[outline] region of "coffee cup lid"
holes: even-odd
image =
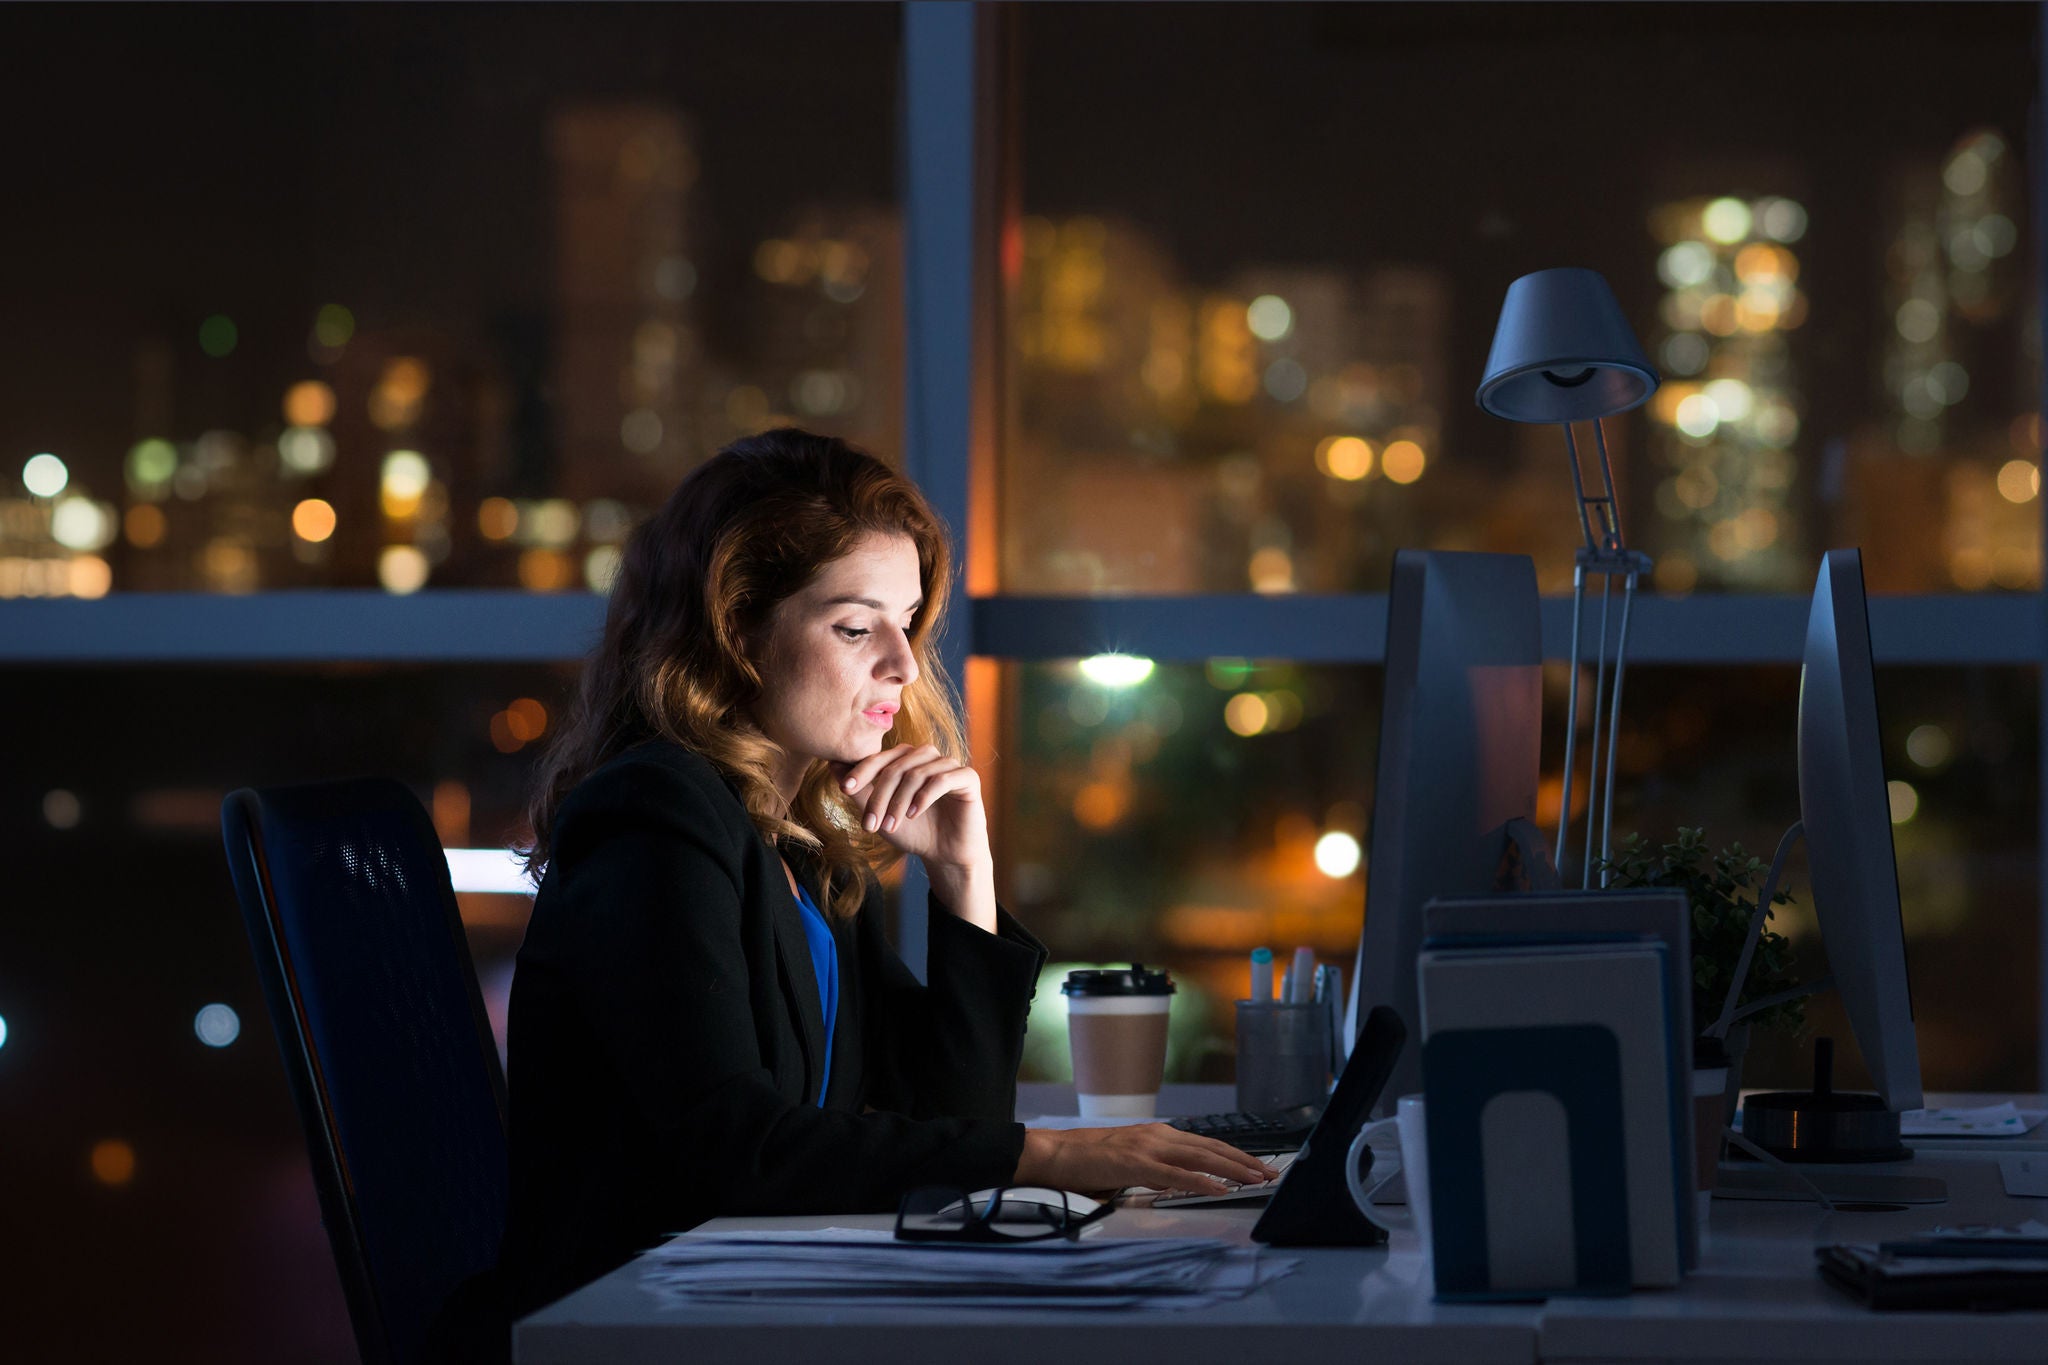
[[[1147,968],[1142,964],[1134,963],[1127,969],[1082,969],[1070,971],[1061,987],[1062,994],[1085,996],[1145,996],[1173,994],[1177,990],[1169,971],[1163,968]]]

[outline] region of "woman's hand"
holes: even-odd
[[[1013,1178],[1016,1184],[1045,1186],[1079,1192],[1110,1190],[1135,1185],[1212,1194],[1228,1192],[1218,1176],[1244,1183],[1258,1183],[1274,1178],[1279,1172],[1228,1144],[1158,1123],[1105,1128],[1065,1130],[1027,1129],[1024,1150]]]
[[[906,854],[917,856],[927,864],[969,867],[991,862],[980,776],[970,767],[942,754],[935,747],[898,745],[881,751],[848,767],[841,776],[841,786],[864,816],[864,827]]]
[[[920,858],[940,900],[955,914],[993,933],[996,925],[992,859],[979,775],[970,767],[941,753],[936,747],[900,745],[885,749],[846,768],[838,776],[841,785],[863,817],[863,826],[900,851]]]

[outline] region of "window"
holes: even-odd
[[[692,6],[398,11],[373,7],[141,10],[112,27],[82,10],[27,11],[12,21],[0,111],[24,139],[0,241],[24,273],[0,351],[16,395],[0,425],[0,596],[99,596],[111,591],[480,586],[581,591],[605,586],[627,529],[709,453],[740,434],[798,421],[894,452],[902,438],[902,254],[892,170],[898,13],[893,6]]]
[[[1566,589],[1579,536],[1560,432],[1493,419],[1473,402],[1506,285],[1523,272],[1569,262],[1603,271],[1666,383],[1648,406],[1607,423],[1632,543],[1657,557],[1656,589],[1804,592],[1821,550],[1862,544],[1876,591],[2030,590],[2040,582],[2038,377],[2041,361],[2025,159],[2036,50],[2033,7],[1406,6],[1181,7],[1037,6],[1023,12],[1019,266],[1011,294],[1009,442],[1001,475],[1003,588],[1039,594],[1383,591],[1393,549],[1413,543],[1534,554],[1547,591]],[[1158,80],[1121,79],[1125,54],[1143,48],[1160,62]],[[1129,535],[1130,509],[1143,507],[1148,535]]]

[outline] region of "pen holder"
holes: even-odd
[[[1330,1071],[1330,1030],[1328,1008],[1324,1002],[1300,1003],[1237,1001],[1236,1006],[1237,1068],[1236,1094],[1238,1111],[1256,1113],[1325,1102]]]

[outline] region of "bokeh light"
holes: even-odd
[[[294,384],[287,390],[283,404],[283,412],[287,421],[295,427],[323,427],[333,420],[336,408],[336,398],[331,386],[316,380],[308,380]]]
[[[69,830],[77,826],[82,816],[82,804],[76,794],[67,789],[55,788],[45,793],[42,802],[42,812],[47,823],[54,829]]]
[[[1256,736],[1266,728],[1270,714],[1266,701],[1259,694],[1246,692],[1235,695],[1225,705],[1224,718],[1226,726],[1235,734],[1244,737]]]
[[[130,544],[140,548],[152,548],[161,543],[168,529],[167,519],[161,508],[152,503],[138,503],[129,508],[123,518],[124,532]]]
[[[2004,463],[1999,470],[1996,481],[1998,490],[2003,498],[2014,504],[2023,504],[2032,500],[2038,495],[2040,478],[2038,465],[2033,461],[2025,459],[2013,459]]]
[[[1128,688],[1142,683],[1152,676],[1155,669],[1155,662],[1148,658],[1111,652],[1088,657],[1079,662],[1078,669],[1085,678],[1096,685],[1113,689]]]
[[[1262,295],[1251,301],[1246,310],[1246,322],[1250,331],[1261,340],[1275,341],[1285,338],[1293,328],[1293,310],[1283,299],[1274,295]]]
[[[1321,835],[1314,847],[1314,858],[1318,870],[1332,879],[1341,879],[1349,876],[1357,870],[1363,857],[1359,840],[1349,832],[1333,831]]]
[[[235,323],[226,315],[217,314],[208,317],[200,325],[198,332],[198,341],[203,352],[211,358],[223,359],[235,350],[238,340],[238,330]]]
[[[1730,197],[1723,197],[1710,202],[1702,212],[1701,221],[1703,231],[1713,241],[1724,244],[1739,242],[1749,234],[1753,219],[1751,207],[1741,200]]]
[[[285,430],[278,439],[278,450],[281,463],[290,471],[300,474],[317,474],[329,468],[334,461],[336,450],[334,439],[326,430],[318,427],[293,427]]]
[[[1372,445],[1364,439],[1356,436],[1327,437],[1316,449],[1316,461],[1319,471],[1330,477],[1345,481],[1357,481],[1366,478],[1372,472],[1374,453]]]
[[[493,496],[486,498],[478,505],[478,529],[487,540],[500,541],[508,539],[517,531],[520,517],[516,504],[504,497]]]
[[[225,1048],[238,1038],[241,1027],[238,1015],[230,1006],[220,1003],[210,1003],[199,1010],[194,1021],[194,1030],[199,1041],[211,1048]]]
[[[422,588],[427,581],[430,569],[429,561],[423,552],[414,546],[386,546],[380,553],[378,564],[379,583],[389,592],[399,595],[409,594]]]
[[[168,441],[153,438],[141,441],[131,448],[127,455],[126,472],[129,484],[137,492],[147,496],[160,490],[169,484],[178,471],[179,459],[177,449]]]
[[[50,530],[51,537],[67,548],[82,551],[93,551],[103,548],[113,540],[117,533],[117,521],[113,508],[80,496],[70,496],[60,500],[52,511]]]
[[[1396,440],[1387,445],[1380,458],[1381,471],[1389,481],[1403,485],[1412,484],[1422,477],[1426,466],[1426,453],[1417,442],[1410,440]]]
[[[324,499],[310,498],[301,501],[294,508],[291,519],[294,534],[307,543],[320,543],[329,539],[336,529],[337,517],[334,507]]]
[[[95,1178],[109,1187],[125,1186],[133,1180],[137,1166],[135,1150],[127,1142],[116,1139],[108,1139],[93,1145],[89,1155],[90,1168]]]
[[[331,349],[338,349],[346,345],[353,337],[356,326],[355,318],[349,309],[339,304],[328,304],[318,310],[313,327],[314,338],[320,346]]]
[[[1935,770],[1946,764],[1953,755],[1953,743],[1946,730],[1938,725],[1930,723],[1917,726],[1909,733],[1906,743],[1907,756],[1918,766],[1927,770]]]
[[[23,486],[32,496],[51,498],[62,492],[69,482],[69,471],[63,460],[54,454],[45,452],[34,455],[25,462],[21,476]]]
[[[1920,802],[1917,791],[1910,783],[1903,780],[1894,779],[1887,782],[1886,786],[1891,822],[1895,825],[1903,825],[1915,819]]]

